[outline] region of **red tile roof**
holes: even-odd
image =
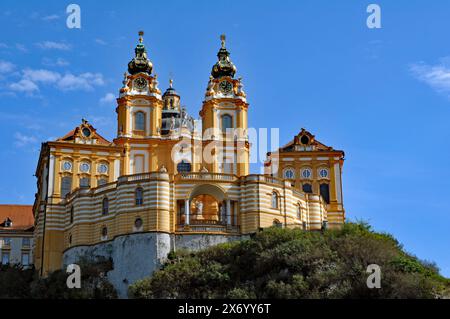
[[[34,225],[34,218],[32,208],[34,207],[31,205],[0,205],[0,230],[27,230],[31,229]],[[9,218],[12,222],[12,227],[5,227],[5,221]]]

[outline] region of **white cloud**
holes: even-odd
[[[415,77],[419,80],[425,83],[431,87],[431,88],[440,93],[449,94],[450,96],[450,67],[443,64],[433,65],[429,65],[422,62],[410,65],[410,70]]]
[[[24,147],[37,142],[37,138],[33,136],[28,136],[23,134],[19,132],[16,132],[14,136],[15,140],[14,144],[18,147]]]
[[[0,60],[0,73],[6,73],[11,72],[15,69],[15,65],[10,62],[6,61]]]
[[[15,44],[16,49],[22,52],[26,52],[24,53],[28,52],[28,50],[25,45],[18,43]]]
[[[61,42],[47,41],[42,42],[36,43],[36,46],[42,49],[51,49],[67,51],[71,49],[71,47],[69,44]]]
[[[9,87],[12,91],[22,92],[24,93],[31,94],[35,92],[39,91],[39,87],[33,82],[31,80],[25,79],[23,79],[19,81],[20,82],[10,84]]]
[[[105,96],[100,99],[100,103],[102,104],[106,104],[114,102],[116,98],[114,94],[112,93],[107,93]]]
[[[7,49],[10,47],[8,45],[4,43],[0,43],[0,48]]]
[[[11,84],[9,88],[14,91],[21,92],[25,92],[31,94],[39,90],[39,84],[51,85],[62,91],[71,91],[78,90],[91,91],[96,87],[104,85],[103,75],[99,73],[84,73],[77,75],[70,73],[62,74],[53,71],[42,69],[25,69],[22,74],[22,78],[19,82]]]
[[[46,66],[53,66],[62,67],[70,65],[70,63],[66,60],[62,58],[58,58],[54,60],[49,58],[43,58],[42,60],[42,64]]]
[[[78,90],[84,90],[88,91],[92,90],[96,86],[100,86],[104,85],[103,75],[98,73],[84,73],[77,76],[70,73],[66,73],[57,83],[57,87],[63,91]]]
[[[32,69],[25,69],[23,72],[23,78],[31,81],[37,83],[37,82],[50,83],[54,83],[59,80],[61,76],[59,73],[43,69],[34,70]]]
[[[100,45],[107,45],[107,42],[101,39],[97,38],[96,40],[95,38],[95,42]]]
[[[60,18],[60,16],[55,14],[51,14],[53,15],[50,15],[42,17],[42,20],[45,21],[51,21],[56,20]]]

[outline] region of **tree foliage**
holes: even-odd
[[[33,268],[25,269],[19,266],[2,266],[0,270],[0,299],[24,298],[47,299],[108,299],[117,298],[117,294],[113,286],[107,280],[106,275],[112,268],[112,261],[100,259],[95,262],[89,262],[83,259],[79,263],[81,270],[81,289],[75,288],[69,289],[66,283],[68,275],[64,270],[55,271],[49,274],[45,277],[39,277],[36,271]]]
[[[281,229],[275,227],[263,230],[248,240],[223,244],[195,253],[183,251],[171,254],[167,263],[150,277],[137,282],[130,287],[130,296],[137,298],[439,298],[449,294],[450,281],[440,276],[435,265],[418,259],[405,252],[392,235],[373,232],[367,223],[346,223],[342,229],[319,232],[308,232],[297,229]],[[378,264],[381,268],[381,289],[369,289],[366,282],[369,275],[366,271],[369,264]]]

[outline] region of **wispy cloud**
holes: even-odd
[[[51,15],[49,15],[42,17],[43,22],[44,21],[50,21],[57,20],[61,17],[59,15],[53,14]]]
[[[100,104],[106,104],[114,102],[116,98],[114,94],[112,93],[108,93],[103,97],[99,100]]]
[[[0,74],[2,73],[6,73],[11,72],[15,69],[15,65],[13,63],[6,61],[0,60]]]
[[[34,93],[39,91],[39,87],[33,82],[27,79],[23,79],[18,82],[10,84],[9,87],[12,91],[25,93],[29,95],[31,95]]]
[[[25,53],[29,51],[28,50],[25,45],[20,43],[16,43],[15,45],[16,49],[20,51]]]
[[[67,51],[71,49],[71,45],[68,44],[63,42],[45,41],[41,42],[36,43],[36,46],[42,49],[47,50],[58,50]]]
[[[420,81],[425,83],[431,87],[434,90],[439,93],[448,95],[450,98],[450,67],[444,63],[434,65],[430,65],[423,62],[411,64],[409,68],[411,73]],[[445,61],[445,58],[440,61]]]
[[[42,60],[42,64],[45,66],[49,66],[56,67],[54,66],[61,67],[62,67],[70,65],[70,63],[66,60],[62,58],[53,59],[47,58],[43,58]]]
[[[101,39],[98,38],[94,40],[95,42],[96,43],[100,45],[105,45],[109,44],[105,41]]]
[[[102,74],[89,72],[78,74],[78,75],[70,73],[61,74],[61,73],[44,69],[24,69],[22,72],[22,78],[17,82],[10,85],[9,87],[12,91],[23,92],[30,94],[40,91],[39,85],[50,85],[62,91],[73,91],[78,90],[91,91],[96,87],[104,85],[105,82]]]
[[[25,147],[37,143],[37,139],[35,136],[29,135],[25,135],[19,132],[16,132],[14,136],[14,142],[15,146],[20,147]]]

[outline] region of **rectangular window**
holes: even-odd
[[[326,203],[328,204],[330,203],[330,199],[329,186],[328,184],[321,184],[320,187],[320,194]]]
[[[84,178],[80,178],[80,187],[90,187],[90,178],[86,177],[82,177]]]
[[[9,252],[3,252],[2,255],[2,264],[5,265],[9,264],[10,260],[10,256]]]
[[[7,237],[3,239],[3,245],[6,246],[10,246],[11,244],[11,238],[7,238]]]
[[[63,198],[67,197],[65,196],[70,193],[72,186],[72,177],[66,177],[68,176],[61,178],[61,197]]]
[[[29,264],[29,254],[27,253],[23,253],[22,255],[22,259],[21,264],[24,266],[28,266]]]
[[[134,158],[134,174],[140,174],[144,172],[144,156],[140,155],[135,155]]]
[[[25,247],[29,247],[30,245],[30,238],[23,238],[22,241],[22,246]]]

